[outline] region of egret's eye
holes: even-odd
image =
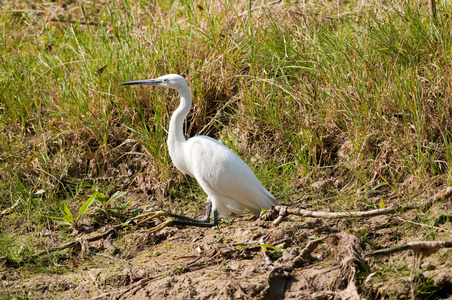
[[[168,82],[168,79],[164,79],[164,82]]]

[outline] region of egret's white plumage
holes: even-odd
[[[141,84],[165,87],[174,89],[180,94],[180,105],[173,113],[170,122],[167,142],[170,156],[176,168],[183,173],[195,178],[208,196],[207,203],[211,202],[213,211],[217,211],[221,216],[228,217],[231,213],[240,214],[247,209],[255,214],[259,214],[261,209],[269,209],[271,204],[278,204],[274,196],[261,184],[247,164],[232,151],[220,142],[207,136],[196,136],[186,140],[183,131],[183,124],[192,104],[192,99],[189,87],[185,79],[177,74],[170,74],[154,79],[134,81],[123,83],[128,85]]]

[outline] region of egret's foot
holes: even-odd
[[[161,230],[166,227],[175,225],[173,222],[174,220],[169,214],[163,211],[159,211],[155,212],[151,212],[140,215],[131,219],[132,220],[138,220],[137,226],[148,222],[157,219],[161,222],[156,226],[149,229],[141,230],[142,232],[146,232],[153,233]]]
[[[213,210],[213,218],[212,222],[209,222],[210,218],[211,210],[212,206],[212,202],[208,198],[206,209],[206,213],[204,217],[202,218],[197,218],[180,215],[168,212],[166,213],[170,216],[174,218],[173,220],[173,224],[178,225],[183,225],[199,227],[205,227],[210,228],[214,227],[218,225],[218,214],[216,210]]]
[[[143,231],[144,232],[156,232],[168,226],[181,225],[212,228],[218,225],[218,214],[216,210],[213,210],[213,218],[212,222],[208,222],[210,215],[210,203],[208,203],[205,217],[201,219],[179,215],[163,211],[151,212],[143,214],[131,219],[132,220],[138,220],[138,226],[148,222],[152,220],[158,219],[161,223],[154,227]]]
[[[183,225],[199,227],[210,228],[214,227],[218,225],[218,214],[216,210],[213,210],[213,218],[212,222],[208,222],[208,221],[210,217],[210,205],[208,205],[205,218],[200,219],[169,213],[168,213],[170,216],[174,218],[173,223],[173,224],[178,225]]]

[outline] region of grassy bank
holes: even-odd
[[[248,3],[226,1],[222,3],[186,0],[178,2],[158,1],[68,2],[62,3],[4,2],[0,15],[0,200],[1,210],[14,207],[1,218],[2,228],[0,254],[18,258],[43,246],[14,236],[56,229],[51,217],[62,217],[61,206],[65,202],[73,212],[78,210],[84,200],[98,190],[110,196],[117,191],[129,191],[117,204],[133,200],[132,212],[143,206],[200,213],[205,197],[194,181],[184,177],[172,166],[165,143],[170,115],[179,103],[176,92],[146,87],[128,88],[119,86],[119,82],[157,77],[167,73],[178,73],[186,78],[192,90],[194,106],[186,122],[187,137],[202,134],[220,139],[249,163],[262,183],[284,204],[302,205],[309,208],[338,211],[362,210],[408,201],[452,183],[452,151],[451,60],[452,42],[450,28],[452,7],[444,1],[439,4],[437,24],[431,20],[428,8],[422,1],[307,1],[278,3],[263,1]],[[428,223],[436,217],[423,212],[418,221]],[[434,239],[436,234],[422,228],[419,236]],[[384,195],[377,200],[370,199],[369,193]]]

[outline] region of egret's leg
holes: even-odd
[[[176,214],[168,212],[167,213],[169,216],[182,220],[190,222],[197,222],[206,223],[209,221],[211,210],[212,204],[210,199],[207,199],[206,204],[206,214],[204,218],[197,218],[181,215]]]
[[[177,219],[172,221],[172,224],[179,225],[184,225],[202,227],[214,227],[218,225],[218,213],[214,208],[213,213],[213,218],[212,222],[203,221],[205,222],[200,221],[200,219],[193,218],[182,216],[174,215],[182,218],[178,220]],[[196,220],[198,221],[191,221],[192,219]]]
[[[173,225],[184,225],[202,227],[214,227],[218,225],[218,212],[215,210],[213,210],[213,218],[212,222],[209,222],[211,210],[212,210],[212,204],[210,198],[207,201],[206,213],[205,217],[200,219],[161,211],[159,212],[150,212],[136,217],[131,220],[138,220],[138,225],[143,223],[148,222],[153,219],[158,219],[162,222],[155,227],[144,231],[149,232],[156,232],[168,226]],[[171,216],[172,218],[167,218]],[[171,219],[175,218],[175,220]]]

